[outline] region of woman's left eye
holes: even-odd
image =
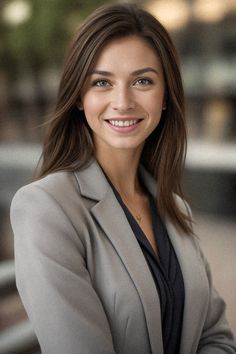
[[[153,82],[152,80],[145,78],[141,78],[139,79],[134,83],[139,85],[146,86],[152,84]]]

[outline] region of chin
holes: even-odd
[[[138,142],[140,143],[127,143],[129,142],[125,143],[124,142],[122,143],[113,143],[112,146],[114,149],[126,150],[130,150],[141,149],[139,148],[143,147],[144,143],[142,142],[143,143]]]

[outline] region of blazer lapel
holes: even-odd
[[[92,207],[91,212],[112,243],[119,255],[126,269],[134,283],[139,294],[143,307],[146,319],[152,353],[163,354],[160,304],[155,285],[150,271],[142,252],[122,209],[117,201],[115,196],[100,167],[95,160],[89,167],[81,171],[75,172],[82,195],[98,202]]]

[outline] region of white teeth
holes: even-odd
[[[128,127],[133,125],[137,123],[138,120],[137,119],[135,120],[120,120],[122,121],[114,120],[109,120],[109,123],[113,125],[114,126],[124,127]]]

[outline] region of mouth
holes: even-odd
[[[105,121],[107,122],[111,125],[115,127],[130,127],[135,125],[139,123],[142,119],[110,119]]]

